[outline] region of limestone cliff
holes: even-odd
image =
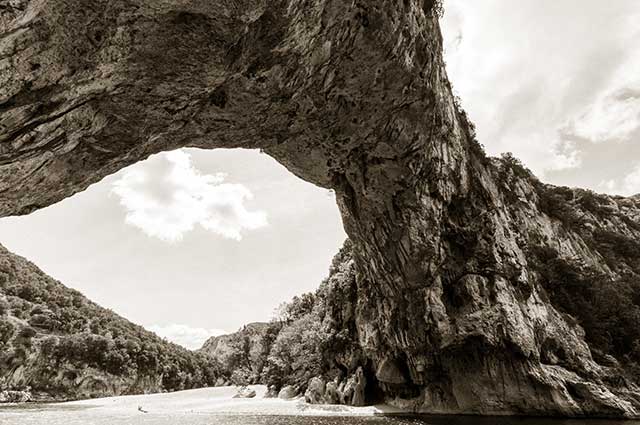
[[[542,184],[510,157],[500,160],[475,160],[465,196],[454,194],[446,201],[426,197],[422,199],[434,212],[411,231],[420,231],[425,227],[438,229],[429,243],[434,255],[426,266],[432,277],[422,285],[406,288],[402,298],[377,295],[385,290],[365,279],[358,279],[358,311],[357,324],[360,342],[366,353],[375,353],[378,380],[389,395],[398,387],[414,390],[415,399],[397,398],[396,403],[431,412],[521,413],[570,415],[639,415],[638,387],[625,378],[607,362],[600,364],[594,361],[579,321],[562,313],[572,308],[571,302],[582,297],[581,292],[613,283],[612,292],[628,290],[629,286],[618,282],[623,279],[638,282],[639,220],[640,204],[637,200],[596,195],[588,191],[557,188]],[[640,291],[635,290],[635,302],[624,304],[633,323],[637,323]],[[631,333],[627,357],[633,350],[639,335]],[[557,303],[553,291],[565,291],[564,304]],[[396,329],[392,341],[383,331],[389,328]],[[398,370],[405,371],[403,379],[396,378]],[[587,307],[598,301],[595,297],[587,301]],[[552,263],[560,272],[550,274]],[[411,271],[412,266],[396,256]],[[617,324],[610,324],[612,334]],[[631,363],[639,361],[637,353]]]
[[[168,342],[87,299],[78,292],[66,287],[45,274],[31,263],[0,246],[0,391],[28,391],[35,400],[70,399],[178,390],[213,385],[217,378],[217,368],[211,360]]]
[[[352,258],[351,243],[347,240],[344,246],[334,258],[328,276],[315,292],[297,296],[281,307],[278,317],[268,323],[252,323],[232,334],[209,338],[200,351],[209,355],[219,364],[226,383],[241,385],[249,383],[261,383],[273,387],[273,395],[286,386],[290,395],[307,393],[309,402],[318,403],[323,402],[361,405],[365,403],[365,372],[370,372],[370,366],[358,342],[358,333],[355,320],[355,308],[358,301],[354,265]],[[380,401],[376,388],[375,377],[369,385],[369,401]]]
[[[269,323],[255,322],[246,325],[235,333],[212,337],[207,340],[199,351],[215,359],[222,367],[226,375],[220,383],[231,383],[243,385],[259,383],[261,374],[268,354],[271,347],[272,338],[269,337],[280,329]]]
[[[369,359],[375,353],[372,371],[387,400],[410,409],[439,413],[455,412],[619,416],[637,416],[640,408],[640,389],[635,382],[640,378],[640,253],[640,201],[636,198],[612,197],[578,189],[555,187],[541,183],[513,157],[481,160],[483,172],[473,177],[467,197],[454,197],[433,215],[439,220],[439,236],[433,239],[433,249],[448,260],[430,264],[434,278],[406,291],[400,300],[378,295],[381,290],[364,279],[357,278],[357,340]],[[398,340],[386,341],[380,330],[395,327]],[[391,347],[400,345],[406,348],[400,351]]]
[[[469,217],[464,227],[448,234],[462,254],[460,261],[451,272],[456,279],[418,290],[430,294],[430,307],[425,308],[423,299],[409,293],[400,307],[387,300],[384,307],[375,307],[375,300],[356,277],[350,240],[333,261],[329,276],[314,295],[312,304],[279,326],[270,346],[258,337],[264,357],[260,362],[265,368],[259,382],[278,386],[291,385],[311,402],[352,404],[351,396],[343,396],[360,370],[366,383],[364,394],[367,402],[385,401],[412,410],[439,413],[465,412],[492,413],[531,413],[557,415],[637,416],[640,389],[636,383],[640,377],[640,318],[640,239],[638,221],[640,199],[598,195],[589,191],[543,185],[513,157],[488,160],[491,172],[506,194],[500,211],[505,225],[489,242],[481,217]],[[392,317],[393,308],[423,308],[420,318],[404,328],[404,344],[420,344],[419,336],[429,332],[433,339],[428,349],[419,349],[410,357],[403,353],[385,352],[379,360],[372,360],[369,353],[382,349],[367,339],[375,322],[358,316],[357,311],[375,308]],[[489,262],[494,250],[517,249],[528,268],[521,263],[498,264],[506,275],[490,278],[492,269],[475,258],[483,252]],[[270,370],[273,364],[288,362],[299,364],[293,369]],[[448,218],[459,227],[464,215],[463,209]],[[306,341],[291,337],[306,332],[310,335]]]
[[[568,300],[565,282],[574,289],[595,280],[617,293],[613,281],[632,289],[638,262],[634,243],[639,235],[638,200],[588,196],[580,191],[551,189],[514,166],[513,162],[486,159],[466,117],[453,96],[442,55],[442,41],[438,20],[440,1],[426,0],[347,2],[340,0],[17,0],[0,10],[0,215],[24,214],[65,198],[125,166],[160,151],[187,146],[206,148],[261,148],[299,177],[335,191],[345,228],[351,240],[356,287],[353,317],[363,361],[362,372],[389,400],[424,411],[454,413],[505,413],[630,416],[639,414],[638,388],[623,379],[608,379],[608,366],[595,363],[581,327],[563,312],[557,300]],[[634,343],[614,340],[591,343],[635,355]],[[321,370],[323,355],[318,350],[310,360],[309,372]],[[288,340],[303,342],[307,334],[287,335]],[[581,299],[585,308],[599,301],[594,297]],[[306,325],[319,332],[308,316]]]

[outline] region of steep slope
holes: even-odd
[[[403,297],[392,299],[377,294],[386,289],[358,278],[358,314],[356,319],[359,340],[368,357],[374,352],[376,377],[387,398],[404,393],[393,401],[401,405],[431,412],[515,413],[567,415],[636,416],[640,413],[640,390],[637,384],[640,305],[640,259],[640,204],[637,199],[605,196],[578,189],[560,188],[543,184],[509,154],[498,160],[472,155],[464,197],[451,192],[449,199],[423,198],[435,208],[425,223],[417,223],[409,232],[423,232],[425,226],[434,230],[429,244],[434,253],[421,269],[430,271],[422,286],[404,287]],[[389,252],[408,272],[416,269],[398,254]],[[396,339],[381,336],[380,328],[391,330]],[[397,371],[402,371],[403,379],[397,378]]]
[[[352,259],[351,244],[348,239],[344,246],[333,259],[328,278],[323,281],[317,291],[294,297],[291,301],[282,305],[276,318],[268,323],[253,323],[232,334],[209,338],[200,350],[215,359],[221,368],[221,374],[232,384],[261,383],[280,389],[286,386],[293,386],[293,393],[303,394],[313,379],[335,380],[341,395],[347,382],[355,376],[359,367],[367,361],[358,342],[358,333],[355,322],[355,309],[357,298],[354,263]],[[334,398],[310,400],[351,404],[352,398],[338,396]],[[376,385],[372,380],[371,390]]]
[[[261,374],[271,345],[272,338],[279,330],[277,324],[257,322],[245,325],[242,329],[234,333],[209,338],[198,351],[216,360],[216,363],[220,365],[227,383],[242,384],[242,385],[259,383]]]
[[[633,248],[638,240],[638,202],[631,199],[598,196],[585,191],[556,188],[541,183],[510,156],[496,161],[472,154],[466,179],[457,183],[465,186],[463,194],[450,192],[444,200],[437,197],[423,198],[433,207],[433,215],[423,217],[427,221],[413,226],[409,232],[429,232],[432,255],[426,255],[420,269],[429,271],[423,285],[404,287],[403,296],[392,300],[376,292],[392,290],[359,279],[359,313],[357,319],[360,341],[365,351],[376,353],[376,374],[389,395],[395,391],[382,377],[386,367],[407,371],[403,389],[413,389],[416,396],[409,405],[432,412],[523,413],[569,415],[639,415],[638,386],[618,377],[619,373],[595,362],[584,339],[584,331],[577,322],[561,312],[581,313],[570,302],[584,296],[587,286],[573,283],[563,271],[550,275],[549,260],[573,265],[573,276],[595,288],[626,278],[637,280],[637,275],[629,273],[638,267]],[[612,253],[611,241],[625,241],[625,252]],[[565,291],[565,299],[546,293],[554,288]],[[637,315],[637,305],[626,303],[631,316]],[[407,262],[401,255],[389,252],[394,261]],[[409,272],[416,269],[408,261],[403,267]],[[538,252],[545,252],[546,257],[539,259]],[[614,324],[607,331],[615,332]],[[616,354],[628,355],[630,350]]]
[[[359,332],[356,322],[356,311],[358,300],[355,265],[352,256],[352,244],[348,239],[332,261],[328,277],[320,285],[315,293],[296,297],[283,308],[284,320],[279,321],[279,331],[271,346],[262,375],[263,383],[280,388],[291,385],[296,393],[304,394],[307,401],[314,403],[333,403],[355,405],[383,401],[383,395],[374,377],[370,376],[372,365],[359,342]]]
[[[637,416],[640,399],[640,285],[640,199],[605,196],[588,191],[542,184],[516,159],[507,154],[500,159],[488,159],[491,172],[504,191],[503,206],[492,213],[503,215],[500,222],[505,226],[490,244],[480,227],[487,224],[480,216],[467,216],[463,207],[450,217],[451,230],[446,235],[460,252],[460,263],[448,265],[456,276],[431,294],[432,309],[424,312],[423,319],[405,328],[405,345],[422,344],[418,336],[431,333],[434,339],[429,347],[409,357],[401,353],[386,352],[381,361],[370,361],[367,350],[382,350],[365,339],[375,322],[358,317],[357,310],[370,309],[375,301],[355,276],[353,245],[349,240],[333,261],[329,276],[303,306],[298,298],[285,309],[287,320],[279,322],[270,344],[256,337],[264,357],[257,362],[264,365],[260,381],[280,388],[289,384],[313,402],[353,402],[343,392],[361,369],[366,381],[366,402],[386,401],[413,410],[436,412],[530,413],[564,415]],[[509,274],[490,278],[493,250],[517,249],[522,255],[520,264],[497,264]],[[418,309],[423,302],[408,293],[402,308]],[[384,312],[400,307],[387,299]],[[245,351],[259,352],[247,344]],[[484,252],[483,264],[477,257]]]
[[[30,390],[35,399],[71,399],[126,394],[169,391],[213,385],[217,376],[216,366],[210,359],[163,340],[154,334],[95,304],[76,291],[65,286],[48,276],[31,263],[0,246],[0,390]]]

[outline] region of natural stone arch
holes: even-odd
[[[301,178],[335,191],[359,272],[357,318],[361,345],[376,366],[401,364],[408,372],[411,386],[421,389],[420,407],[427,411],[491,413],[496,412],[637,415],[629,394],[595,384],[602,372],[591,356],[578,328],[569,324],[543,297],[525,250],[530,233],[555,240],[565,252],[601,264],[595,253],[569,233],[556,233],[559,224],[537,210],[538,192],[533,183],[486,158],[473,139],[473,132],[453,98],[445,70],[435,1],[425,0],[348,2],[341,0],[18,0],[0,10],[0,215],[24,214],[65,198],[125,166],[158,152],[181,147],[218,148],[261,148]],[[574,353],[564,365],[545,366],[540,362],[548,339]],[[500,179],[511,179],[507,188]]]

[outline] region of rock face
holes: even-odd
[[[256,397],[256,391],[248,387],[244,386],[239,388],[237,393],[232,397],[235,398],[252,398]]]
[[[255,384],[260,382],[260,375],[263,369],[270,348],[268,334],[273,331],[271,323],[254,322],[246,325],[236,333],[211,337],[205,342],[199,352],[207,355],[212,358],[226,370],[231,381],[239,380],[231,383],[239,385]]]
[[[445,71],[437,13],[440,2],[429,0],[346,2],[339,0],[298,1],[58,0],[18,0],[0,10],[0,184],[0,215],[24,214],[67,197],[111,173],[156,152],[185,146],[261,148],[303,179],[335,190],[345,227],[353,245],[357,290],[354,321],[367,389],[376,383],[386,399],[427,412],[635,416],[640,410],[637,386],[627,382],[610,382],[606,367],[594,362],[582,328],[553,304],[563,293],[546,290],[563,284],[557,264],[569,264],[573,282],[595,272],[606,281],[636,275],[639,261],[630,242],[640,237],[640,207],[638,199],[598,197],[596,206],[580,191],[561,191],[541,184],[511,162],[486,159],[462,110],[456,105]]]
[[[242,369],[248,384],[253,384],[258,383],[258,377],[264,366],[265,357],[269,350],[267,337],[265,338],[270,329],[270,323],[254,322],[246,325],[237,332],[231,334],[212,337],[207,340],[199,351],[204,354],[216,359],[224,368],[231,371],[235,370]]]
[[[305,402],[313,404],[320,404],[324,402],[326,388],[326,384],[322,378],[318,377],[311,378],[311,380],[305,393]]]
[[[312,378],[308,385],[305,395],[305,402],[312,404],[341,404],[355,406],[364,406],[366,403],[365,388],[366,390],[366,381],[363,370],[360,366],[354,375],[350,377],[345,381],[340,382],[338,379],[331,381],[325,383],[324,379],[320,377],[316,377]]]
[[[68,288],[51,278],[25,259],[11,253],[0,245],[0,401],[59,400],[169,391],[213,385],[217,372],[211,359],[165,341],[156,335],[93,303],[76,291]]]
[[[26,391],[5,391],[0,391],[0,403],[22,403],[26,402],[31,401],[32,397],[30,392]]]
[[[292,386],[285,386],[279,391],[278,396],[279,399],[288,400],[295,398],[297,396],[297,392],[295,390]]]

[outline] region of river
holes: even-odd
[[[564,420],[537,418],[451,416],[407,417],[380,415],[399,413],[389,406],[373,406],[358,408],[339,406],[319,406],[306,404],[300,399],[290,400],[266,399],[262,397],[267,389],[256,385],[257,398],[251,399],[234,399],[235,388],[212,388],[184,391],[168,394],[157,394],[115,397],[56,404],[26,404],[0,407],[0,425],[292,425],[586,425],[640,425],[640,421],[590,420]]]

